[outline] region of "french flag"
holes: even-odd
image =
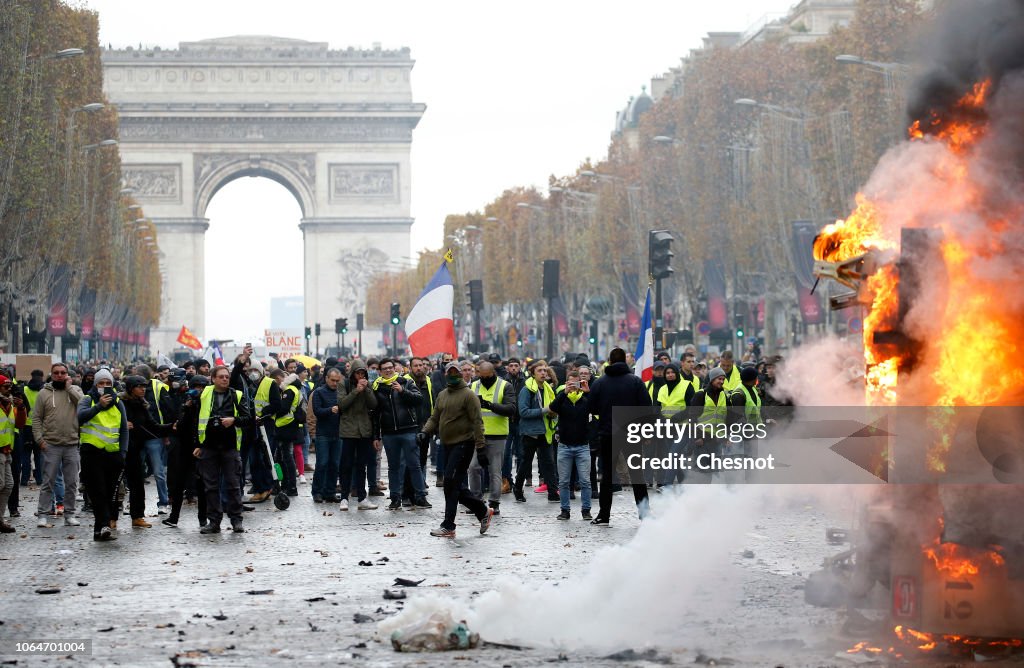
[[[635,356],[635,373],[642,381],[646,382],[653,379],[654,349],[653,332],[651,314],[651,294],[650,287],[648,287],[641,325],[641,329]]]
[[[214,365],[224,365],[225,363],[221,349],[218,341],[211,341],[211,348],[213,355],[214,359],[213,361]]]
[[[449,254],[423,290],[407,319],[405,328],[408,341],[413,355],[421,357],[439,353],[450,353],[454,355],[457,351],[453,316],[454,294],[453,282],[448,268]]]

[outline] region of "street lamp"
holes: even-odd
[[[741,98],[734,100],[734,105],[760,108],[773,113],[790,120],[800,121],[804,119],[806,114],[803,110],[764,103],[762,103],[750,98]]]
[[[860,65],[872,70],[884,73],[895,71],[905,71],[909,70],[909,66],[903,63],[895,62],[889,62],[871,61],[859,56],[848,54],[840,54],[834,58],[838,63],[853,65]]]
[[[672,136],[662,135],[658,135],[653,137],[652,138],[652,142],[660,144],[672,144],[681,143],[681,141]]]
[[[105,108],[105,103],[95,102],[79,106],[71,110],[67,118],[65,143],[66,147],[65,165],[64,200],[66,206],[69,195],[69,189],[71,177],[72,145],[74,141],[75,115],[80,112],[93,113],[101,110]]]
[[[84,145],[81,147],[83,151],[89,151],[98,148],[114,146],[118,145],[118,140],[112,139],[107,139],[101,141],[97,143]]]

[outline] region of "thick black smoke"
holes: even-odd
[[[938,10],[934,26],[925,34],[919,47],[919,58],[922,74],[914,84],[909,97],[908,112],[910,121],[927,118],[932,110],[943,116],[942,111],[950,108],[979,81],[991,78],[994,94],[1008,75],[1024,71],[1024,0],[946,0]]]

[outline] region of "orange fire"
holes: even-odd
[[[984,567],[1001,567],[1005,565],[1005,560],[999,553],[993,550],[987,551],[973,550],[954,543],[940,543],[935,546],[925,548],[924,553],[927,558],[932,561],[937,570],[944,573],[951,578],[962,579],[978,575]]]
[[[1024,648],[1024,639],[992,639],[953,635],[946,635],[938,636],[934,634],[922,632],[900,626],[895,626],[894,631],[895,635],[904,643],[915,646],[918,651],[928,652],[934,650],[940,641],[947,645],[955,647],[959,646],[985,650],[1002,650]]]

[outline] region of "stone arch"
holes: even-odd
[[[194,215],[198,218],[204,218],[206,209],[215,194],[224,186],[232,181],[245,176],[259,176],[268,178],[284,186],[296,199],[299,204],[303,219],[316,217],[315,178],[315,158],[311,155],[289,155],[285,156],[245,154],[226,155],[195,154],[194,159],[194,171],[196,180],[194,208]]]

